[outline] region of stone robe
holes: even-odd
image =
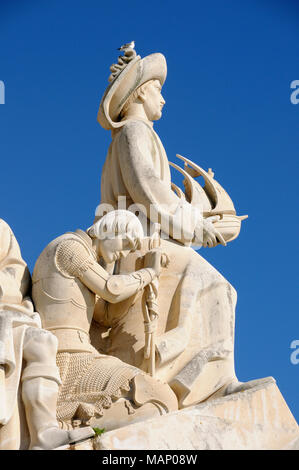
[[[21,374],[23,355],[23,345],[27,327],[41,327],[39,315],[34,310],[33,305],[29,297],[27,297],[30,286],[30,275],[26,264],[22,258],[18,244],[10,228],[7,223],[0,219],[0,364],[3,368],[3,373],[1,382],[0,403],[0,424],[6,424],[12,416],[17,399],[17,395]]]
[[[117,210],[118,198],[123,198],[126,209],[130,208],[133,211],[138,210],[140,214],[140,220],[144,223],[143,214],[150,223],[150,227],[154,223],[159,222],[166,237],[170,236],[183,244],[189,245],[193,237],[198,215],[194,208],[176,195],[171,188],[171,177],[168,160],[163,146],[158,136],[154,131],[150,122],[138,121],[130,121],[119,130],[113,131],[113,140],[108,152],[101,179],[101,204],[107,204]],[[101,207],[105,211],[105,206]]]
[[[197,220],[190,204],[184,202],[172,191],[169,164],[163,145],[149,122],[138,120],[131,120],[119,129],[113,131],[111,143],[103,170],[101,184],[101,204],[108,204],[116,209],[119,196],[126,197],[126,207],[133,211],[138,208],[132,204],[142,205],[140,210],[145,212],[150,224],[159,221],[165,236],[169,235],[169,239],[162,239],[162,248],[168,255],[170,262],[168,267],[163,269],[160,277],[158,298],[159,316],[156,333],[156,376],[169,382],[178,395],[181,408],[205,399],[235,378],[233,353],[234,345],[234,312],[236,301],[236,293],[232,286],[214,268],[189,246],[192,239]],[[111,328],[106,345],[106,353],[114,355],[131,364],[145,368],[143,357],[144,337],[143,316],[144,300],[140,294],[119,304],[117,309],[111,304],[103,311],[102,323]],[[142,267],[142,257],[148,249],[145,242],[143,251],[134,253],[119,262],[115,269],[117,273],[129,272]],[[151,213],[152,206],[156,207]]]

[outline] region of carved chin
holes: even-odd
[[[157,111],[154,115],[151,120],[158,120],[160,119],[162,115],[162,111]]]

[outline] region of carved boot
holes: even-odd
[[[208,400],[212,400],[218,398],[224,397],[233,394],[241,392],[245,392],[254,388],[264,387],[263,386],[269,383],[277,383],[273,377],[267,377],[265,378],[257,379],[246,382],[240,382],[237,378],[233,378],[232,380],[227,382],[208,398]]]
[[[31,439],[30,450],[42,450],[53,449],[68,444],[74,443],[90,437],[94,436],[94,431],[89,427],[77,429],[71,431],[61,430],[56,419],[56,410],[58,391],[58,385],[56,381],[41,377],[36,377],[30,379],[24,380],[22,386],[22,397],[25,407],[26,417]]]
[[[103,428],[107,431],[125,426],[169,413],[178,409],[178,402],[175,394],[167,384],[144,374],[139,374],[132,379],[130,392],[125,396],[117,400],[110,408],[106,410],[103,416],[99,418],[92,418],[90,421],[91,425]]]

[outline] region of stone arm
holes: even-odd
[[[81,282],[93,292],[107,302],[115,304],[128,298],[135,294],[149,284],[155,278],[155,273],[153,269],[147,268],[129,274],[117,275],[110,275],[96,262],[90,262],[88,269],[79,276]]]
[[[154,159],[158,157],[155,155],[155,150],[162,146],[154,132],[143,122],[132,121],[122,129],[118,138],[118,154],[120,159],[119,164],[124,182],[127,190],[135,204],[139,204],[145,208],[147,217],[153,222],[157,222],[161,223],[161,229],[165,233],[184,244],[188,244],[193,240],[195,229],[200,216],[190,204],[180,198],[172,191],[169,171],[168,162],[160,156],[158,166],[162,165],[162,171],[156,170]],[[166,173],[167,170],[169,177],[163,178],[161,174]]]
[[[145,268],[130,274],[115,275],[111,275],[102,267],[81,242],[73,239],[64,241],[60,244],[56,252],[56,263],[60,270],[64,275],[71,276],[79,279],[89,290],[109,303],[117,303],[128,298],[136,293],[151,282],[157,276],[153,268]]]

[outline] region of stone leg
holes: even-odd
[[[47,331],[34,328],[29,328],[26,332],[26,339],[24,345],[24,357],[26,364],[22,376],[22,397],[25,408],[27,422],[31,439],[30,446],[30,450],[39,450],[50,449],[64,445],[86,436],[85,429],[79,430],[73,434],[59,428],[56,416],[57,400],[60,381],[59,373],[56,364],[57,338]],[[89,436],[93,435],[93,432],[89,432]]]
[[[174,393],[168,385],[143,374],[139,374],[132,380],[130,392],[123,397],[119,399],[107,410],[101,418],[94,418],[89,422],[93,426],[97,426],[106,430],[111,430],[156,417],[161,416],[178,409],[178,405],[176,397]]]
[[[19,409],[18,405],[16,405],[12,416],[8,423],[4,425],[0,425],[0,450],[20,450],[21,438],[20,420],[19,413]]]
[[[168,381],[179,399],[179,407],[183,408],[201,402],[229,383],[238,383],[235,373],[234,358],[234,334],[235,310],[237,295],[233,287],[215,269],[202,259],[197,257],[189,268],[189,275],[197,276],[198,282],[198,294],[196,302],[192,310],[192,329],[189,343],[186,349],[176,363],[184,366]],[[202,263],[201,270],[197,269],[199,259]],[[191,283],[187,277],[184,282]]]
[[[180,246],[167,240],[161,240],[161,248],[169,257],[170,265],[162,271],[159,281],[158,301],[159,313],[157,328],[155,335],[157,356],[155,377],[170,384],[177,395],[180,409],[201,402],[228,383],[237,382],[234,364],[234,339],[235,311],[237,296],[235,289],[217,270],[193,249]],[[141,315],[142,303],[141,296],[119,304],[109,305],[108,317],[117,320],[111,329],[107,346],[107,353],[139,368],[143,368],[144,327]],[[139,267],[137,255],[133,253],[120,261],[119,273],[130,272]]]

